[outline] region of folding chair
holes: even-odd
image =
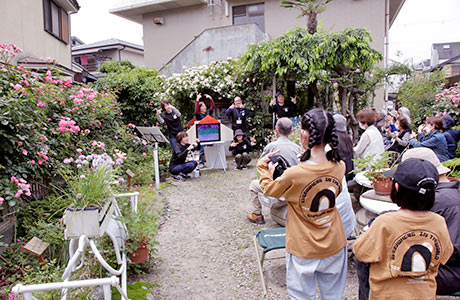
[[[261,230],[255,234],[254,238],[254,242],[256,253],[258,266],[264,295],[267,293],[265,281],[263,271],[263,263],[265,258],[265,254],[272,250],[280,249],[284,249],[286,246],[286,231],[284,227],[282,228],[273,228]],[[262,255],[259,254],[258,245],[263,248]],[[281,257],[277,257],[273,258],[266,259],[271,260],[275,259],[284,258],[285,256]]]

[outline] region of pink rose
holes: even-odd
[[[23,144],[20,140],[18,143],[19,146],[22,146]]]
[[[23,193],[23,191],[22,190],[18,190],[16,194],[15,195],[16,198],[19,198]]]
[[[23,155],[28,155],[27,149],[26,151],[25,148],[22,152]]]

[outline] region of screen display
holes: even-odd
[[[196,124],[196,136],[200,141],[201,142],[209,142],[220,141],[220,124]]]

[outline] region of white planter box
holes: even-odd
[[[114,210],[115,206],[113,199],[105,202],[102,208],[97,207],[75,208],[77,209],[67,208],[64,214],[64,224],[66,225],[65,234],[65,239],[76,239],[85,234],[89,238],[97,238],[103,235]]]

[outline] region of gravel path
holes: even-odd
[[[233,170],[235,163],[228,159],[227,163],[229,168],[225,174],[222,170],[204,170],[201,177],[183,182],[175,182],[161,191],[168,207],[164,222],[159,231],[157,238],[159,242],[156,265],[152,273],[142,280],[159,284],[154,289],[155,299],[289,299],[286,288],[285,277],[285,258],[264,262],[264,269],[268,292],[264,298],[262,291],[253,242],[253,236],[259,229],[277,227],[270,217],[268,209],[264,208],[265,225],[256,225],[248,222],[245,218],[252,208],[249,196],[248,185],[251,180],[256,178],[255,163],[254,159],[248,170]],[[352,259],[349,259],[347,285],[343,299],[357,299],[358,288],[356,267]],[[282,257],[286,254],[282,249],[268,253],[267,257]]]

